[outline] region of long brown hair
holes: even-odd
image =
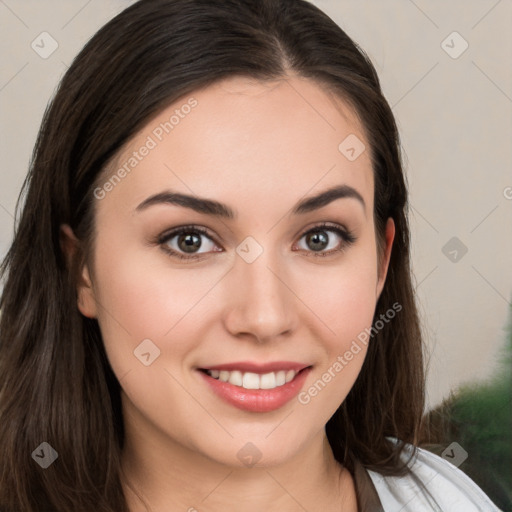
[[[179,98],[228,76],[243,75],[262,80],[274,80],[292,73],[312,79],[339,95],[353,107],[362,121],[370,145],[375,187],[374,217],[380,257],[382,256],[386,218],[393,217],[397,229],[386,282],[376,307],[374,321],[398,303],[402,308],[396,321],[373,334],[362,370],[350,393],[325,427],[336,460],[351,469],[355,460],[382,474],[400,474],[405,470],[399,459],[403,444],[389,443],[387,436],[415,444],[424,403],[424,382],[421,335],[410,275],[407,189],[401,163],[398,133],[390,107],[383,97],[375,69],[365,54],[324,12],[302,0],[144,0],[127,8],[98,31],[70,65],[45,113],[18,205],[15,237],[0,270],[4,287],[0,303],[0,451],[3,457],[0,473],[0,511],[119,512],[127,510],[120,479],[120,456],[124,439],[119,384],[106,358],[98,323],[81,315],[76,304],[76,270],[89,256],[94,240],[94,185],[120,149],[157,113]],[[69,268],[59,245],[59,225],[69,224],[84,248]],[[43,441],[48,443],[58,452],[58,460],[44,471],[30,456]]]

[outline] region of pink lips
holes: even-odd
[[[268,412],[276,410],[283,406],[295,397],[300,391],[312,367],[300,363],[283,361],[263,364],[244,362],[224,364],[202,368],[199,373],[206,383],[215,394],[237,408],[252,412]],[[205,370],[232,371],[250,372],[259,374],[263,374],[272,372],[293,370],[298,373],[291,381],[271,389],[248,389],[215,379],[207,374]]]

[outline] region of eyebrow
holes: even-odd
[[[191,209],[197,212],[222,218],[229,219],[236,219],[236,213],[229,206],[214,200],[170,191],[166,191],[151,196],[146,199],[136,207],[135,211],[140,212],[154,205],[164,204],[175,205]],[[347,185],[339,185],[324,191],[314,196],[303,199],[296,204],[291,213],[295,215],[307,213],[321,208],[338,199],[347,198],[352,198],[360,202],[366,214],[366,204],[361,194],[355,189]]]

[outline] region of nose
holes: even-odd
[[[261,343],[272,341],[291,334],[296,327],[298,320],[296,308],[297,299],[292,287],[286,271],[284,265],[279,265],[275,258],[271,258],[270,251],[264,251],[254,262],[248,263],[242,258],[237,256],[232,270],[229,274],[225,292],[228,298],[224,318],[225,327],[234,337],[252,339]]]

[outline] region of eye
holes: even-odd
[[[224,251],[214,241],[208,230],[198,226],[183,226],[164,233],[158,239],[158,243],[170,255],[184,260],[199,259],[204,253]],[[327,256],[343,251],[356,240],[352,233],[340,226],[323,223],[312,228],[302,235],[299,241],[299,247],[303,238],[306,245],[298,248],[317,256]]]
[[[196,255],[212,252],[221,252],[216,244],[212,239],[207,230],[197,226],[184,226],[165,233],[157,240],[163,249],[172,255],[182,259],[192,259],[199,257]]]
[[[327,256],[344,250],[356,241],[356,239],[351,232],[339,226],[324,223],[311,229],[304,234],[299,241],[299,246],[302,239],[305,243],[299,248],[308,252],[313,252],[314,256]]]

